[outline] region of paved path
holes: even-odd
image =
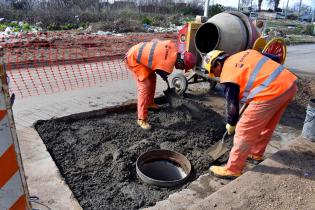
[[[302,45],[288,46],[287,50],[288,50],[287,58],[286,59],[285,66],[289,67],[290,69],[299,74],[315,74],[315,64],[314,66],[315,58],[315,44],[311,44],[307,45]]]

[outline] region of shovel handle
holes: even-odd
[[[223,135],[222,139],[223,143],[226,139],[228,135],[228,132],[227,129]]]
[[[241,108],[241,109],[239,113],[239,118],[240,118],[249,104],[247,103],[245,103]]]
[[[166,83],[168,88],[167,88],[169,91],[170,87],[168,80],[167,79],[163,81],[167,82]]]
[[[248,103],[245,103],[241,108],[240,112],[239,113],[239,119],[241,117],[248,105]],[[226,130],[224,134],[223,133],[222,142],[226,142],[225,141],[228,135],[228,131]]]

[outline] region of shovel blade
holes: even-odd
[[[171,107],[175,107],[178,105],[176,104],[181,104],[182,99],[176,92],[175,88],[168,88],[167,90],[163,91],[165,96],[166,96],[167,101],[170,103]]]
[[[219,141],[208,150],[208,154],[212,159],[214,161],[218,159],[222,156],[228,151],[229,151],[229,149],[225,142],[223,141]]]

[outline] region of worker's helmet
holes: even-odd
[[[210,71],[213,66],[214,66],[216,61],[224,61],[229,55],[223,51],[218,50],[214,50],[207,53],[207,54],[203,59],[202,64],[202,68],[203,68],[209,72],[209,76],[213,78],[214,77],[216,77]]]

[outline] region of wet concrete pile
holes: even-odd
[[[208,107],[198,104],[190,103],[190,106],[182,106],[172,109],[167,105],[163,105],[161,110],[155,113],[149,112],[150,122],[155,128],[151,131],[143,131],[135,124],[136,118],[135,110],[131,110],[120,113],[107,114],[98,118],[72,120],[68,118],[39,121],[35,126],[42,139],[64,178],[78,200],[83,209],[136,209],[153,205],[158,201],[166,198],[171,194],[184,188],[187,184],[173,188],[161,188],[145,184],[137,177],[135,165],[137,157],[142,153],[149,150],[158,148],[174,150],[183,154],[190,160],[193,167],[193,172],[188,182],[194,180],[200,175],[207,172],[211,160],[207,153],[207,149],[216,141],[220,139],[224,131],[224,125],[222,117]]]

